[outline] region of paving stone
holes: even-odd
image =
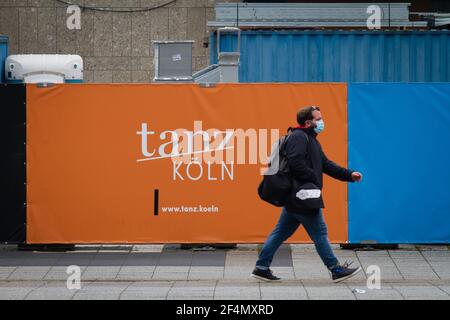
[[[159,280],[186,280],[188,279],[189,271],[189,267],[181,267],[169,266],[165,267],[159,266],[155,269],[152,279]]]
[[[75,294],[77,290],[68,290],[66,283],[55,283],[53,282],[41,287],[37,288],[33,290],[27,295],[26,299],[29,300],[70,300]]]
[[[352,300],[356,299],[354,295],[351,290],[347,287],[343,286],[338,286],[323,286],[317,287],[305,286],[309,299],[314,300],[330,299],[343,300]]]
[[[221,251],[203,252],[199,251],[201,252],[194,252],[192,256],[192,259],[191,266],[203,266],[220,267],[224,267],[226,263],[226,253],[225,251]]]
[[[94,260],[95,262],[96,253],[90,252],[84,252],[80,253],[67,253],[65,254],[53,264],[51,265],[55,266],[66,267],[73,265],[76,265],[82,267],[88,266],[93,264]]]
[[[381,290],[367,290],[366,279],[362,273],[342,284],[332,284],[327,270],[323,265],[314,248],[289,246],[281,248],[280,253],[286,257],[292,254],[292,267],[272,265],[272,271],[284,280],[270,284],[250,278],[257,256],[257,251],[250,248],[226,251],[218,250],[210,252],[180,251],[179,246],[174,247],[150,246],[140,251],[137,247],[129,245],[123,246],[82,246],[80,252],[54,253],[20,252],[12,250],[0,250],[0,299],[49,299],[54,297],[60,299],[255,299],[338,299],[400,299],[404,298],[409,299],[449,299],[450,252],[443,250],[417,251],[413,250],[381,251],[346,251],[336,250],[336,254],[342,263],[346,259],[352,260],[357,264],[360,260],[365,270],[370,265],[378,265],[381,270]],[[74,264],[82,267],[82,289],[74,291],[66,290],[66,267]],[[354,288],[366,289],[365,294],[351,293]]]
[[[28,294],[33,290],[45,284],[45,282],[41,281],[33,281],[24,280],[20,281],[0,281],[0,300],[20,300],[25,299]]]
[[[280,285],[275,283],[274,284],[270,284],[260,283],[261,296],[263,300],[303,300],[308,299],[307,293],[305,289],[302,285],[296,284],[291,285],[287,284]]]
[[[104,267],[90,266],[86,268],[86,269],[82,274],[82,280],[86,281],[86,280],[90,281],[95,280],[115,280],[120,270],[120,267]]]
[[[296,251],[292,251],[291,254],[293,262],[302,262],[313,263],[318,263],[323,265],[322,261],[316,252]]]
[[[272,262],[272,266],[275,267],[292,267],[293,265],[291,251],[290,246],[286,245],[282,245],[276,253]]]
[[[400,275],[396,269],[390,269],[382,268],[381,271],[381,281],[389,280],[387,281],[396,280],[402,280],[404,279],[402,275]]]
[[[253,251],[249,251],[245,252],[241,251],[229,251],[226,256],[225,264],[226,268],[231,267],[245,267],[254,268],[255,264],[257,260],[257,252]]]
[[[82,285],[80,290],[76,290],[73,300],[116,300],[120,298],[120,294],[132,283],[122,282],[90,282],[82,284]]]
[[[298,279],[329,279],[329,275],[328,271],[325,266],[321,263],[310,263],[302,261],[295,260],[293,261],[294,267],[293,267],[295,278]]]
[[[444,291],[449,295],[450,295],[450,285],[440,285],[439,288]]]
[[[189,272],[190,266],[162,266],[160,265],[156,267],[155,272],[155,273],[162,272]]]
[[[422,254],[418,251],[389,251],[389,255],[390,255],[392,259],[397,260],[401,260],[408,261],[412,260],[417,261],[423,261],[424,259]]]
[[[114,293],[105,291],[99,292],[88,292],[82,291],[84,292],[77,292],[72,298],[72,300],[119,300],[120,296],[120,293]]]
[[[68,279],[69,275],[68,273],[67,275],[67,267],[53,266],[45,276],[43,279],[44,280],[58,280],[65,281]],[[81,275],[86,269],[86,267],[80,267]]]
[[[307,252],[316,251],[314,244],[290,244],[290,245],[292,252]]]
[[[6,280],[10,275],[16,268],[17,267],[0,267],[0,281],[2,280]]]
[[[207,280],[224,279],[223,273],[222,272],[219,272],[215,273],[190,273],[188,276],[188,280]]]
[[[361,262],[361,265],[366,273],[370,265],[371,266],[376,266],[380,267],[381,277],[384,280],[402,280],[403,278],[393,260],[388,257],[385,258],[375,257],[373,259],[364,257],[359,257],[359,261]]]
[[[51,267],[47,266],[48,267],[31,267],[25,266],[27,267],[18,267],[11,273],[7,279],[10,280],[43,280],[47,273],[50,271]]]
[[[216,285],[218,281],[214,280],[206,280],[204,281],[177,281],[173,283],[172,287],[175,288],[183,288],[192,286],[201,287],[209,287],[214,286]]]
[[[160,260],[161,254],[156,252],[133,252],[129,254],[128,253],[127,257],[123,263],[123,266],[156,266],[159,264]]]
[[[142,300],[165,299],[172,285],[172,282],[163,282],[153,281],[151,282],[142,282],[134,283],[123,291],[120,298],[124,300],[132,300],[137,299]]]
[[[178,282],[180,283],[175,283],[168,293],[167,299],[186,299],[201,298],[212,299],[214,294],[215,286],[215,282],[208,283],[198,282]]]
[[[357,300],[403,300],[403,298],[399,292],[389,287],[386,288],[382,286],[381,289],[369,289],[365,287],[350,288],[353,290],[354,289],[358,289],[366,291],[364,293],[360,293],[356,292],[353,294],[355,295]]]
[[[191,267],[189,271],[188,279],[191,280],[211,279],[213,280],[222,279],[224,275],[224,267]]]
[[[22,300],[30,293],[33,288],[1,288],[0,286],[0,300]]]
[[[412,298],[431,298],[448,297],[448,294],[437,287],[435,287],[430,285],[424,284],[425,285],[409,286],[394,286],[395,289],[399,291],[402,295],[404,297],[407,299]]]
[[[251,283],[247,284],[236,285],[238,284],[227,284],[221,283],[217,284],[214,295],[214,299],[217,300],[229,299],[231,300],[242,299],[246,300],[253,299],[260,299],[260,291],[258,285],[252,285]]]
[[[11,267],[11,266],[32,267],[43,267],[50,266],[60,259],[62,255],[61,253],[45,253],[35,252],[27,251],[29,252],[11,251],[5,251],[0,253],[0,266]]]
[[[253,267],[226,267],[225,270],[224,275],[224,279],[249,279],[250,276],[253,269]]]
[[[432,266],[434,271],[439,275],[444,274],[448,274],[449,271],[450,273],[450,265],[446,263],[433,263]]]
[[[386,257],[390,258],[389,252],[386,250],[371,250],[367,251],[355,251],[356,255],[360,258],[364,258],[366,257],[370,258],[379,257]]]
[[[116,280],[151,280],[153,276],[154,271],[156,267],[154,266],[123,266],[117,275]]]
[[[438,275],[434,272],[430,265],[425,259],[419,251],[411,252],[407,252],[404,251],[400,252],[392,252],[391,255],[396,266],[402,275],[406,279],[439,279]]]

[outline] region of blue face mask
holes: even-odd
[[[324,129],[325,127],[324,122],[323,120],[319,120],[317,121],[316,122],[316,128],[315,126],[314,130],[317,134],[321,133]]]

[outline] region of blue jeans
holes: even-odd
[[[256,263],[256,267],[259,269],[268,270],[276,252],[283,242],[289,238],[298,228],[301,225],[303,225],[309,236],[314,242],[316,250],[326,267],[330,269],[338,264],[338,260],[335,256],[329,243],[328,237],[327,226],[323,218],[322,210],[316,214],[303,214],[299,213],[293,214],[289,213],[284,207],[278,222],[276,226],[265,242]]]

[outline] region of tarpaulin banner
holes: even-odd
[[[450,169],[450,83],[419,84],[349,84],[348,103],[349,133],[349,166],[360,170],[364,175],[363,183],[349,186],[349,240],[353,243],[365,242],[388,243],[450,243],[450,237]]]
[[[26,184],[25,149],[26,127],[25,123],[26,119],[26,87],[22,84],[0,84],[0,148],[2,151],[2,155],[0,159],[0,169],[1,173],[0,186],[1,197],[0,206],[0,242],[11,243],[25,243],[26,205]]]
[[[258,199],[257,189],[271,146],[288,127],[296,125],[296,113],[301,106],[320,105],[327,127],[326,131],[319,137],[328,157],[343,166],[347,165],[347,86],[343,84],[322,83],[318,84],[219,84],[213,87],[201,87],[196,84],[114,84],[56,85],[45,88],[29,85],[27,91],[27,243],[262,243],[278,219],[280,210]],[[329,239],[334,242],[347,242],[347,184],[326,178],[324,192],[326,207],[324,215],[329,227]],[[303,229],[290,238],[291,243],[310,242]]]

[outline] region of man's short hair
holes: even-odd
[[[300,126],[304,126],[306,121],[309,120],[313,120],[313,116],[312,114],[314,110],[320,111],[320,108],[316,106],[309,106],[300,109],[297,114],[297,121]]]

